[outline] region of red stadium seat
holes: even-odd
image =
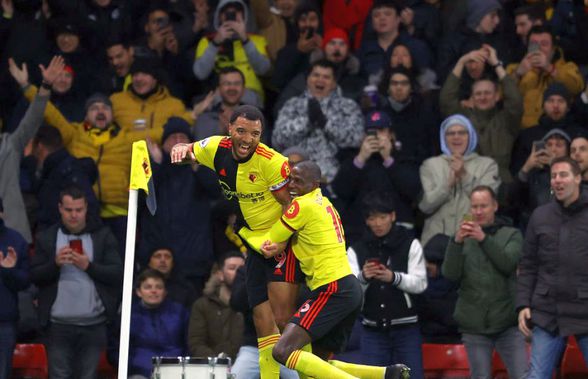
[[[106,356],[106,352],[102,352],[100,359],[97,375],[99,379],[115,379],[118,377],[118,373],[116,369],[108,362]]]
[[[464,346],[460,344],[422,344],[423,360],[423,365],[426,379],[446,379],[469,378],[469,366],[466,352]]]
[[[24,378],[44,379],[48,378],[48,368],[46,352],[43,344],[18,344],[15,349],[12,363],[13,365],[13,369],[12,378]]]
[[[584,360],[582,353],[577,344],[575,337],[571,336],[568,340],[568,343],[562,359],[560,374],[560,379],[584,378],[588,378],[588,370],[586,362]]]

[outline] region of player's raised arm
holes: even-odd
[[[174,145],[172,149],[170,154],[171,158],[171,163],[177,163],[175,164],[184,163],[189,160],[191,164],[192,163],[196,163],[196,159],[193,150],[193,143],[188,144],[184,143],[179,143]]]

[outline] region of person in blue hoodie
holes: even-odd
[[[0,199],[0,297],[2,300],[2,307],[0,307],[0,378],[11,378],[12,358],[14,349],[16,344],[17,330],[17,321],[19,317],[17,292],[27,288],[30,284],[29,277],[27,251],[28,245],[24,238],[16,231],[5,226],[3,218],[3,210],[2,199]]]

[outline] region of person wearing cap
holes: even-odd
[[[211,36],[204,37],[197,43],[195,58],[192,68],[195,76],[200,80],[214,79],[212,72],[217,72],[220,68],[230,66],[236,67],[244,74],[246,87],[254,91],[263,100],[265,96],[259,77],[269,72],[271,65],[266,48],[267,43],[264,37],[257,34],[247,33],[246,26],[249,15],[248,7],[243,0],[220,0],[214,14],[214,25],[216,32]]]
[[[357,102],[339,95],[336,90],[337,84],[335,75],[336,67],[332,62],[325,60],[320,60],[312,63],[307,76],[307,89],[303,94],[287,101],[279,112],[272,136],[272,143],[278,149],[282,150],[292,146],[297,146],[308,152],[309,159],[314,161],[321,167],[324,183],[330,183],[334,178],[339,168],[337,153],[342,149],[359,147],[363,136],[363,118]]]
[[[283,89],[297,74],[306,71],[310,63],[310,54],[321,49],[323,34],[320,9],[314,2],[305,1],[301,1],[296,8],[294,16],[294,23],[295,35],[278,53],[272,77],[272,84],[279,90]]]
[[[187,111],[181,100],[171,95],[168,89],[162,82],[162,67],[156,59],[150,58],[135,58],[130,70],[132,81],[127,90],[115,93],[110,96],[110,100],[113,104],[114,120],[124,131],[132,131],[139,140],[149,136],[155,143],[160,143],[164,124],[171,117],[180,117],[191,123],[193,119],[191,112]]]
[[[0,377],[5,378],[11,378],[11,373],[12,359],[17,339],[17,324],[19,317],[19,309],[18,292],[27,289],[30,283],[28,251],[28,244],[20,233],[5,225],[5,217],[2,199],[0,197],[0,296],[3,300],[3,305],[0,310],[0,362]]]
[[[496,49],[499,60],[508,61],[508,54],[509,50],[504,37],[498,26],[501,20],[499,13],[502,9],[501,1],[497,0],[467,0],[467,9],[466,24],[460,29],[445,35],[440,45],[437,68],[438,74],[441,81],[445,80],[460,57],[466,53],[487,44]]]
[[[556,45],[554,37],[549,27],[539,25],[531,28],[528,35],[528,52],[520,62],[511,64],[507,68],[507,72],[514,75],[518,81],[518,87],[524,98],[524,112],[522,120],[522,128],[534,127],[540,119],[542,112],[542,101],[545,90],[554,82],[558,82],[564,85],[572,97],[581,93],[584,88],[584,81],[577,65],[573,62],[565,60],[561,48]]]
[[[433,59],[431,51],[425,42],[412,36],[406,31],[401,28],[401,16],[404,8],[397,2],[393,0],[374,0],[373,6],[371,10],[371,20],[376,37],[364,38],[358,51],[357,55],[361,63],[362,74],[366,76],[378,73],[381,69],[387,65],[386,58],[397,43],[401,43],[407,46],[410,50],[416,64],[419,68],[431,67],[433,64]]]
[[[365,26],[365,20],[369,15],[373,4],[373,0],[353,0],[349,1],[343,0],[330,0],[323,3],[323,21],[326,31],[335,28],[344,30],[346,34],[353,34],[353,40],[349,45],[350,50],[356,50],[360,47]]]
[[[525,379],[528,363],[524,335],[517,328],[514,288],[516,284],[517,265],[522,254],[523,238],[520,231],[512,226],[510,220],[497,216],[498,204],[496,194],[490,186],[480,185],[473,188],[470,195],[469,219],[464,218],[454,236],[450,239],[442,266],[442,272],[445,278],[457,283],[459,287],[457,303],[453,315],[458,324],[468,357],[471,378],[492,378],[493,351],[496,350],[505,364],[510,378]]]
[[[573,136],[570,146],[570,157],[577,163],[581,170],[582,178],[582,188],[588,188],[588,133],[584,132],[579,132]]]
[[[4,221],[6,225],[18,231],[28,243],[32,242],[31,230],[27,216],[24,200],[21,193],[19,174],[21,161],[26,145],[34,136],[42,123],[42,116],[49,99],[51,87],[53,82],[63,69],[64,65],[62,57],[54,57],[48,67],[40,66],[43,77],[43,82],[39,91],[38,95],[33,94],[28,99],[31,103],[25,115],[14,132],[10,133],[0,133],[0,198],[4,199],[5,209]],[[18,84],[25,90],[28,83],[28,73],[25,63],[19,68],[13,60],[9,59],[9,71]]]
[[[511,164],[511,172],[515,177],[532,152],[533,143],[542,139],[546,133],[553,129],[557,128],[563,130],[569,135],[574,135],[577,131],[582,129],[576,121],[573,113],[570,112],[571,102],[571,96],[566,86],[558,82],[554,82],[547,87],[543,94],[543,112],[537,125],[533,127],[521,130],[513,148]]]
[[[437,234],[453,235],[458,229],[464,215],[470,211],[470,197],[472,189],[479,185],[486,185],[496,192],[501,183],[496,162],[491,158],[478,155],[475,151],[478,137],[474,127],[468,118],[459,114],[449,116],[443,121],[440,128],[440,142],[442,154],[436,157],[427,159],[420,167],[420,176],[423,190],[418,207],[427,216],[421,236],[421,243],[426,244],[431,237]]]
[[[359,76],[360,65],[358,59],[351,53],[347,34],[343,29],[335,28],[326,31],[322,43],[322,49],[313,51],[310,55],[309,60],[310,63],[323,59],[327,60],[334,63],[336,67],[336,78],[339,92],[345,97],[356,100],[359,100],[362,90],[366,83],[365,79]],[[281,92],[274,106],[274,112],[276,115],[287,100],[303,93],[306,87],[305,75],[301,72],[294,77]]]
[[[365,137],[357,154],[343,162],[332,184],[333,190],[337,196],[346,206],[342,207],[342,217],[346,238],[350,245],[361,238],[364,232],[365,226],[362,213],[362,200],[367,193],[377,190],[390,193],[395,200],[397,221],[404,226],[412,228],[414,221],[414,211],[412,206],[421,190],[420,179],[418,175],[418,165],[398,158],[397,153],[397,135],[389,116],[384,111],[372,111],[365,118]]]
[[[158,210],[154,216],[145,210],[140,216],[139,223],[142,231],[138,247],[138,256],[146,257],[157,247],[165,244],[173,250],[175,265],[182,268],[183,275],[194,285],[197,293],[201,293],[214,259],[211,231],[211,202],[220,197],[220,189],[214,173],[209,170],[187,165],[176,165],[171,163],[170,153],[173,146],[179,143],[191,143],[190,127],[186,121],[178,117],[170,117],[163,128],[161,147],[151,140],[147,142],[152,164],[153,179],[157,186]],[[187,217],[199,219],[197,223],[176,222]]]
[[[367,233],[347,249],[347,256],[353,273],[359,280],[364,291],[364,300],[361,313],[362,317],[361,348],[362,364],[381,366],[387,366],[391,364],[404,364],[410,368],[410,378],[424,379],[421,345],[422,341],[416,309],[413,305],[415,300],[415,295],[422,293],[427,287],[426,271],[422,246],[413,233],[396,222],[396,210],[394,197],[388,193],[376,190],[365,194],[362,200],[363,219],[368,228]]]
[[[489,45],[485,45],[479,50],[475,50],[464,55],[460,58],[445,82],[439,96],[441,112],[445,115],[460,113],[471,119],[479,138],[478,152],[482,155],[492,157],[499,166],[501,179],[505,184],[513,181],[509,170],[512,148],[520,129],[520,124],[523,111],[523,100],[513,77],[507,74],[503,65],[499,60],[495,49]],[[489,64],[495,72],[500,82],[496,82],[489,77],[484,76],[474,81],[471,88],[471,98],[473,107],[463,105],[459,97],[460,88],[465,64],[471,60]],[[498,104],[502,97],[503,105],[500,109]],[[499,93],[502,88],[502,96]]]

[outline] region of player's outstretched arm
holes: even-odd
[[[188,161],[191,163],[197,162],[193,150],[193,144],[179,143],[174,145],[171,151],[170,155],[171,159],[171,163],[175,163],[179,164]]]

